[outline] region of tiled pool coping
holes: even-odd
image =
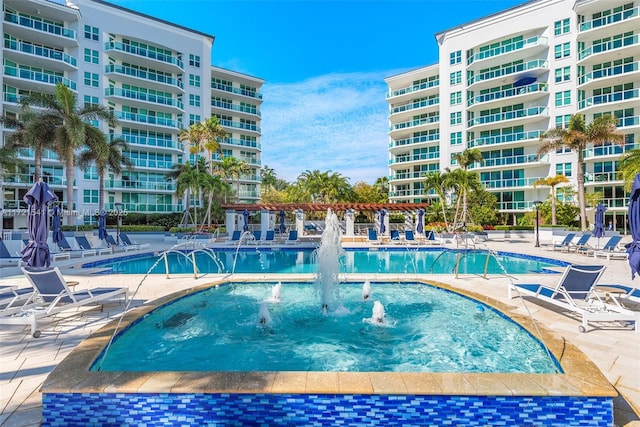
[[[42,387],[44,425],[55,425],[59,422],[83,419],[87,416],[99,423],[102,415],[106,421],[118,411],[135,421],[136,408],[161,406],[188,418],[199,412],[196,408],[210,407],[234,412],[232,401],[244,398],[246,405],[256,411],[265,411],[265,406],[291,412],[293,407],[310,406],[309,414],[328,406],[327,400],[336,405],[331,416],[341,413],[348,419],[359,419],[359,408],[366,407],[373,418],[377,409],[399,411],[406,422],[414,415],[426,416],[421,409],[425,405],[433,408],[432,421],[439,422],[437,417],[457,406],[469,407],[468,417],[489,422],[476,408],[485,408],[508,424],[534,407],[528,422],[535,418],[537,425],[561,425],[579,418],[563,419],[565,415],[580,417],[586,414],[598,418],[592,425],[613,425],[613,400],[617,393],[596,366],[574,346],[540,325],[534,326],[529,318],[515,312],[513,307],[479,294],[460,290],[441,283],[430,280],[424,282],[463,294],[492,306],[520,324],[532,334],[542,340],[559,362],[564,374],[399,373],[353,372],[93,372],[89,369],[108,342],[117,322],[112,322],[85,340],[64,359],[49,376]],[[210,283],[158,299],[126,313],[120,326],[121,331],[139,317],[168,302],[192,292],[221,283]],[[267,411],[263,422],[274,422],[274,415]],[[153,415],[165,420],[168,414]],[[293,418],[290,422],[300,422],[301,418]],[[199,420],[185,425],[197,425]],[[312,418],[303,422],[315,423]],[[404,415],[402,408],[410,412]]]

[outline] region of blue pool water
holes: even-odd
[[[547,373],[556,372],[557,366],[538,341],[520,326],[489,307],[467,297],[423,283],[371,283],[371,296],[365,301],[362,296],[363,284],[351,282],[339,284],[340,300],[326,311],[322,310],[317,290],[313,283],[281,283],[280,300],[272,298],[273,283],[235,283],[207,289],[179,299],[148,314],[117,336],[104,359],[98,359],[102,371],[299,371],[400,372],[504,372]],[[383,305],[385,316],[382,324],[372,320],[375,300]],[[260,323],[263,307],[268,307],[268,322]]]
[[[412,249],[393,249],[389,250],[376,248],[379,250],[345,250],[340,259],[340,273],[440,274],[453,274],[456,263],[460,257],[459,274],[483,274],[487,260],[487,252],[479,250],[457,250],[434,248],[420,250]],[[316,273],[317,267],[314,251],[309,249],[278,249],[274,248],[258,249],[251,248],[238,251],[232,250],[196,251],[196,264],[200,273],[279,273],[283,274],[296,273]],[[524,274],[549,272],[548,268],[567,265],[566,263],[545,258],[528,256],[511,253],[497,252],[488,257],[488,274]],[[166,270],[164,261],[157,263],[158,256],[146,256],[115,261],[99,262],[84,265],[87,267],[108,267],[112,273],[135,274],[145,274],[156,264],[151,274],[164,274]],[[193,274],[193,266],[187,257],[173,253],[168,254],[169,272],[175,274]]]

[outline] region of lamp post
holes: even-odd
[[[121,219],[121,215],[123,204],[119,202],[115,203],[114,204],[116,211],[117,218],[116,231],[116,244],[119,245],[120,243],[120,235]]]
[[[533,202],[536,210],[536,234],[535,247],[540,247],[539,238],[539,208],[542,203],[542,201],[537,200]]]

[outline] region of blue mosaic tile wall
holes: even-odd
[[[189,394],[142,393],[138,394],[110,393],[91,394],[85,393],[44,393],[43,398],[43,426],[149,426],[323,426],[373,425],[380,426],[559,426],[613,426],[613,407],[611,398],[587,397],[562,397],[436,396],[388,395],[324,395],[270,394]]]

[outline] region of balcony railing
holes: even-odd
[[[141,101],[174,107],[181,110],[184,110],[184,103],[176,99],[170,97],[160,96],[143,92],[120,88],[110,87],[105,89],[105,96],[117,96],[135,100],[139,100]]]
[[[394,114],[406,111],[410,111],[416,109],[422,108],[439,104],[439,96],[436,97],[411,103],[396,107],[390,110],[390,114]]]
[[[260,132],[260,128],[255,124],[246,123],[229,120],[223,119],[219,121],[220,125],[239,129],[248,130],[256,132]]]
[[[629,117],[625,117],[619,118],[618,123],[618,129],[628,127],[635,127],[640,125],[640,116],[627,116]]]
[[[634,45],[638,44],[638,35],[634,34],[629,36],[596,44],[582,50],[578,54],[579,60],[583,60],[592,55],[609,51],[620,48]]]
[[[58,83],[63,83],[72,90],[76,92],[76,83],[66,78],[53,74],[22,69],[16,67],[5,65],[4,70],[5,76],[18,77],[22,79],[54,85]]]
[[[478,168],[487,167],[506,166],[511,165],[520,165],[530,163],[548,162],[548,156],[542,156],[535,154],[530,154],[528,155],[509,156],[494,158],[489,158],[485,159],[482,163],[478,162],[474,162],[470,167],[470,169],[474,169]]]
[[[396,174],[389,176],[389,180],[397,180],[418,179],[425,179],[426,177],[430,172],[428,171],[421,171],[419,172],[394,173]]]
[[[425,196],[424,191],[423,189],[409,189],[405,190],[389,191],[389,197],[403,197],[412,196],[421,197]]]
[[[172,168],[175,163],[171,160],[164,160],[142,159],[134,159],[129,157],[129,161],[131,162],[134,167],[139,167],[157,169],[168,170]]]
[[[517,87],[496,92],[487,93],[476,96],[468,100],[468,106],[470,107],[476,104],[498,100],[528,93],[541,92],[546,92],[549,86],[545,83],[536,83],[525,86]]]
[[[105,44],[105,50],[110,51],[115,50],[147,58],[174,65],[184,71],[184,65],[182,60],[174,56],[163,53],[134,46],[120,42],[111,41],[106,43]]]
[[[439,121],[439,115],[430,116],[425,118],[416,119],[409,121],[401,123],[394,124],[388,129],[391,131],[397,130],[429,124],[438,123]]]
[[[6,11],[4,13],[4,20],[7,22],[30,28],[51,34],[56,35],[74,40],[77,40],[76,32],[74,30],[54,24],[48,23],[22,16]]]
[[[389,142],[389,148],[398,147],[415,144],[427,142],[436,142],[440,140],[440,133],[435,133],[435,134],[416,136],[393,141]]]
[[[175,192],[176,188],[176,184],[172,182],[149,182],[134,180],[135,181],[127,180],[106,180],[105,183],[105,188],[110,189],[136,190],[157,191],[168,191]]]
[[[127,134],[110,134],[110,140],[121,138],[130,144],[142,145],[154,147],[158,147],[174,149],[181,150],[183,146],[177,141],[169,140],[161,138],[157,138],[140,136]]]
[[[23,148],[18,151],[18,158],[35,159],[35,151],[31,148]],[[45,148],[42,152],[42,160],[46,160],[59,161],[60,159],[58,155],[53,151]]]
[[[16,175],[12,175],[5,177],[5,183],[20,184],[34,184],[34,174],[18,174]],[[66,186],[66,177],[62,176],[55,176],[43,175],[41,177],[42,181],[50,185],[62,186]],[[74,184],[75,187],[75,181]]]
[[[616,23],[632,18],[639,16],[640,7],[636,7],[605,16],[592,20],[581,23],[579,27],[580,32],[586,31],[608,25]]]
[[[635,62],[613,66],[610,67],[592,71],[593,72],[586,73],[578,77],[578,81],[579,85],[585,84],[593,80],[629,73],[637,72],[639,70],[640,60]]]
[[[122,208],[122,209],[129,212],[162,212],[166,213],[173,212],[180,212],[184,211],[184,206],[180,204],[158,204],[154,203],[150,204],[140,203],[132,203],[124,202]],[[115,210],[115,204],[113,203],[105,204],[105,209],[109,211],[111,210]]]
[[[216,82],[211,82],[211,88],[228,92],[245,96],[258,99],[262,99],[262,94],[257,92],[244,89],[238,88],[228,85],[221,84]]]
[[[530,131],[526,132],[522,132],[512,133],[495,136],[477,138],[468,142],[469,148],[481,146],[508,143],[529,140],[539,140],[541,135],[543,134],[543,131]]]
[[[114,115],[119,119],[137,122],[168,127],[177,128],[183,128],[183,123],[176,120],[160,117],[148,115],[134,113],[121,111],[115,111]]]
[[[483,186],[487,189],[507,188],[511,188],[532,187],[535,182],[541,179],[547,178],[545,177],[517,178],[482,181]]]
[[[588,148],[583,151],[583,158],[586,159],[597,157],[614,155],[618,156],[626,151],[636,148],[640,147],[640,145],[636,144],[629,144],[623,147],[619,145],[610,145],[595,147]]]
[[[411,93],[439,86],[439,79],[438,79],[423,83],[416,85],[414,85],[396,90],[392,91],[387,94],[387,98],[389,98]]]
[[[583,109],[597,105],[605,104],[627,100],[634,99],[638,99],[640,103],[640,89],[633,89],[631,90],[621,91],[612,93],[594,96],[583,100],[579,102],[578,107],[579,109]]]
[[[105,73],[116,73],[134,77],[177,87],[183,89],[184,87],[183,82],[177,79],[165,75],[161,73],[157,73],[152,70],[145,71],[130,67],[113,64],[108,64],[105,68]]]
[[[390,165],[410,162],[416,161],[433,160],[438,160],[440,157],[440,152],[439,151],[435,152],[414,154],[407,155],[397,156],[393,159],[390,159],[389,162]]]
[[[237,105],[231,103],[212,100],[211,102],[211,106],[223,109],[241,112],[258,116],[261,116],[260,112],[258,111],[256,107],[249,107]]]
[[[74,67],[77,67],[77,59],[63,52],[49,48],[28,43],[5,39],[4,44],[5,48],[37,56],[48,59],[57,60],[68,64]]]
[[[543,36],[534,36],[529,38],[480,52],[474,54],[469,57],[467,61],[467,65],[471,65],[473,62],[486,59],[524,49],[531,46],[540,45],[548,45],[548,38]]]
[[[509,66],[475,75],[466,81],[469,86],[475,83],[514,74],[521,73],[521,72],[538,68],[548,69],[548,62],[544,60],[532,60],[525,63]]]
[[[247,147],[259,149],[261,148],[261,144],[260,143],[256,141],[246,140],[231,138],[226,138],[220,143],[222,144],[226,144],[238,146],[243,147]]]
[[[548,107],[532,107],[528,108],[506,112],[484,116],[475,118],[468,121],[468,126],[470,127],[478,125],[523,118],[542,115],[548,112]]]
[[[584,173],[584,183],[604,183],[612,181],[622,181],[623,177],[621,172],[601,172],[597,173]]]

